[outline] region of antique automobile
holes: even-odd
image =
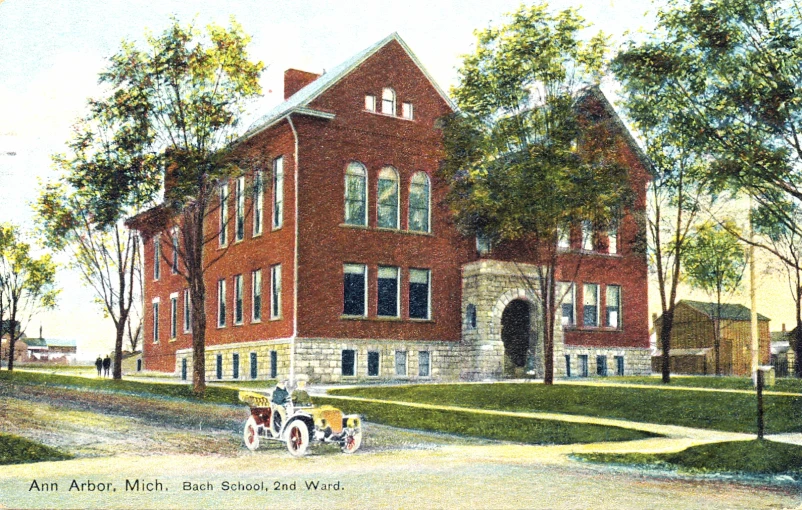
[[[239,391],[239,399],[249,405],[251,414],[245,423],[243,435],[245,446],[252,451],[258,449],[261,441],[280,441],[285,443],[290,453],[295,456],[305,455],[310,442],[335,443],[339,445],[343,453],[353,453],[360,448],[362,437],[362,425],[360,417],[356,415],[345,415],[338,409],[329,405],[313,406],[307,392],[300,390],[291,391],[283,406],[272,402],[272,392],[265,393],[250,391]]]

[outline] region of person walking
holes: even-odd
[[[97,376],[100,377],[103,364],[103,361],[99,355],[95,361],[95,365],[97,370]]]
[[[108,377],[111,364],[111,360],[109,356],[108,355],[103,359],[102,364],[105,378],[106,377]]]

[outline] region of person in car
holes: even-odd
[[[274,404],[284,406],[288,402],[289,398],[289,393],[286,388],[286,381],[280,381],[277,385],[275,390],[273,391],[271,401]]]

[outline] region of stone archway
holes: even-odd
[[[531,346],[533,333],[532,322],[532,312],[530,303],[521,299],[514,299],[504,308],[501,318],[501,338],[504,349],[503,374],[506,377],[524,377],[531,354]]]

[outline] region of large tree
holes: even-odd
[[[738,290],[742,281],[746,264],[746,258],[743,248],[738,238],[739,230],[732,219],[723,219],[718,223],[710,221],[703,223],[696,228],[683,255],[688,281],[692,287],[702,290],[711,298],[715,300],[713,310],[714,332],[714,353],[715,375],[721,375],[720,360],[720,351],[722,328],[721,322],[723,298],[731,295]]]
[[[802,225],[789,216],[787,205],[802,206],[802,142],[800,135],[802,111],[802,11],[795,0],[673,0],[658,12],[658,27],[646,41],[630,44],[617,58],[616,76],[628,86],[637,83],[637,92],[657,105],[672,105],[664,118],[672,133],[694,143],[688,146],[701,157],[713,162],[705,176],[707,181],[716,186],[745,191],[758,207],[768,211],[795,233],[802,234]],[[760,243],[786,263],[792,262],[768,243]],[[797,356],[802,355],[802,345],[797,342]]]
[[[3,289],[8,316],[8,333],[10,333],[8,371],[14,370],[14,350],[16,342],[21,336],[33,315],[45,309],[52,309],[55,305],[58,292],[55,286],[56,267],[49,253],[36,258],[31,252],[31,247],[17,227],[4,223],[0,228],[0,285]]]
[[[126,41],[99,78],[111,91],[108,97],[97,103],[96,114],[110,117],[108,124],[114,126],[113,144],[132,155],[123,166],[108,165],[107,172],[83,172],[72,176],[71,181],[77,188],[88,187],[93,191],[96,217],[111,224],[132,205],[146,199],[159,203],[150,211],[139,216],[136,225],[146,236],[163,236],[162,246],[173,246],[179,254],[181,262],[178,272],[185,277],[190,292],[193,347],[193,386],[197,395],[205,392],[205,339],[206,327],[204,274],[219,257],[206,257],[206,245],[217,240],[217,226],[205,221],[219,204],[219,186],[233,175],[239,175],[250,168],[247,156],[235,157],[232,148],[237,136],[240,119],[249,100],[260,94],[259,77],[264,65],[249,61],[246,49],[249,39],[233,20],[228,28],[211,25],[203,32],[175,21],[161,35],[149,37],[144,49]],[[176,233],[178,242],[173,243],[172,232]]]
[[[584,108],[592,104],[590,87],[599,79],[606,49],[606,37],[601,33],[584,42],[578,34],[588,26],[574,8],[553,14],[544,3],[513,12],[505,25],[478,31],[475,52],[465,57],[459,72],[459,83],[451,92],[460,110],[445,123],[444,140],[446,154],[441,175],[451,187],[447,198],[461,232],[489,239],[493,244],[514,243],[525,251],[522,255],[537,266],[538,277],[532,284],[543,320],[545,383],[553,383],[554,324],[559,300],[555,290],[559,234],[574,225],[588,221],[601,231],[619,216],[631,191],[627,170],[611,152],[619,146],[609,124],[596,121],[597,113]]]

